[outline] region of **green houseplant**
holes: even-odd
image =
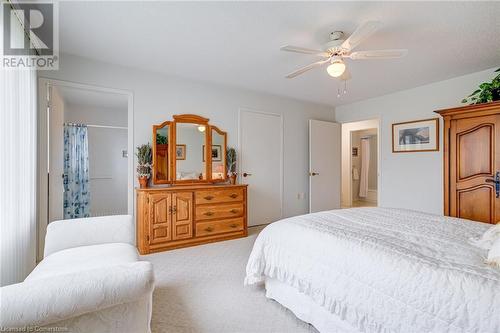
[[[470,105],[477,104],[486,103],[494,101],[500,100],[500,68],[495,71],[495,73],[499,73],[493,78],[491,82],[485,82],[480,84],[478,89],[470,95],[462,100],[462,103],[469,103]]]
[[[137,150],[136,155],[138,159],[137,172],[140,185],[141,188],[145,188],[148,184],[148,180],[151,176],[152,162],[152,156],[151,147],[149,143],[137,146]]]
[[[230,178],[230,182],[234,185],[236,182],[237,173],[236,170],[236,165],[237,157],[236,150],[233,148],[228,148],[226,152],[226,161],[227,171]]]

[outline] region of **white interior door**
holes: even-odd
[[[309,120],[309,141],[310,163],[310,173],[309,177],[310,181],[310,213],[315,212],[340,208],[341,186],[341,126],[337,123],[314,120]]]
[[[240,176],[241,182],[248,185],[248,226],[266,224],[278,220],[282,217],[282,171],[283,167],[282,158],[282,119],[281,115],[272,114],[240,109],[240,126],[239,131],[240,155],[239,159],[240,165]]]
[[[51,85],[49,92],[50,105],[49,112],[49,193],[48,197],[49,203],[49,222],[63,219],[63,198],[64,190],[62,177],[64,170],[64,101],[57,88]]]

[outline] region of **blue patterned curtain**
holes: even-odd
[[[90,216],[89,169],[88,144],[88,131],[86,125],[80,125],[68,124],[64,126],[64,188],[64,219],[70,219]]]

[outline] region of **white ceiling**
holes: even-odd
[[[500,65],[500,2],[216,2],[60,2],[60,29],[61,51],[116,64],[165,73],[174,76],[235,86],[331,105],[344,104],[466,74]],[[380,20],[385,24],[379,31],[356,49],[408,48],[410,53],[404,59],[347,61],[353,77],[348,83],[348,94],[337,100],[338,81],[328,76],[324,68],[316,69],[294,79],[284,79],[285,74],[316,60],[314,56],[289,53],[279,51],[280,46],[287,44],[317,48],[327,40],[329,31],[341,30],[350,35],[360,23],[370,20]]]
[[[65,86],[55,86],[65,103],[71,105],[81,105],[90,107],[94,107],[118,109],[128,112],[128,98],[126,95],[108,92],[76,88]]]

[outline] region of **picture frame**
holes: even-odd
[[[357,157],[358,155],[358,147],[352,147],[352,155],[353,157]]]
[[[395,153],[418,152],[424,152],[439,151],[439,118],[433,118],[429,119],[425,119],[403,122],[392,124],[392,152]]]
[[[212,145],[212,162],[218,162],[222,161],[222,146],[220,145]],[[204,163],[205,161],[205,145],[202,145],[202,157]]]
[[[176,146],[176,150],[175,152],[176,156],[176,160],[185,160],[186,158],[186,145],[184,144],[177,144]]]

